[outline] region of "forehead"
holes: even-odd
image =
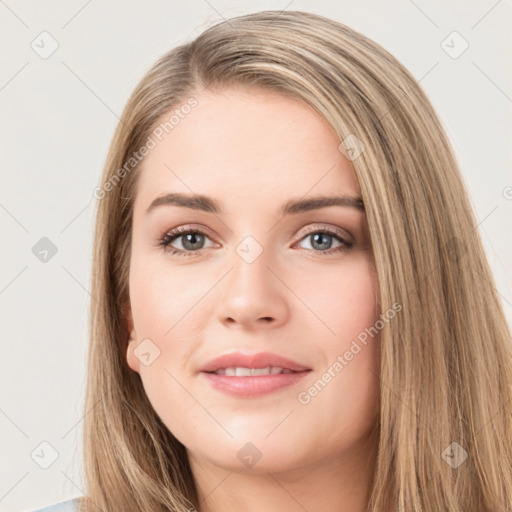
[[[135,205],[136,210],[146,208],[156,196],[166,192],[196,193],[217,197],[224,203],[242,204],[264,198],[283,204],[289,197],[300,197],[309,193],[313,195],[340,194],[360,196],[360,189],[352,164],[338,149],[340,141],[334,130],[323,118],[304,102],[272,92],[257,89],[237,88],[218,92],[204,91],[194,97],[198,104],[165,134],[144,159],[141,166]],[[170,114],[166,113],[156,125],[169,121]]]

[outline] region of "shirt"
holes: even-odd
[[[77,512],[79,505],[79,498],[76,498],[64,501],[39,509],[30,512]]]

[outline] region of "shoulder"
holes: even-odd
[[[75,498],[68,500],[64,501],[35,510],[28,512],[78,512],[79,508],[79,498]]]

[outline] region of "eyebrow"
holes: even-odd
[[[340,196],[320,196],[307,199],[292,199],[286,202],[282,207],[280,213],[283,216],[302,213],[327,207],[333,206],[352,207],[364,213],[364,205],[361,198],[342,195]],[[196,194],[168,193],[156,198],[147,209],[147,214],[158,208],[164,206],[176,206],[198,210],[216,214],[222,214],[222,208],[220,203],[214,199],[204,195]]]

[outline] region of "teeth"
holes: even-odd
[[[282,373],[291,373],[292,370],[280,368],[280,367],[253,368],[238,367],[230,367],[232,368],[219,369],[214,372],[216,374],[221,375],[242,377],[253,376],[272,375],[276,375]]]

